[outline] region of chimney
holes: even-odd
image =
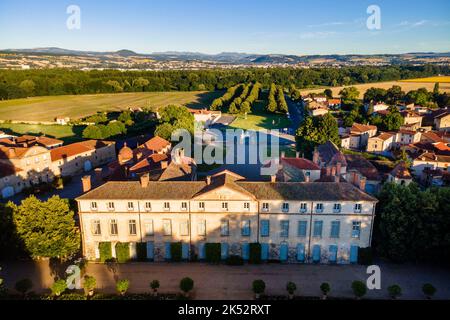
[[[11,148],[9,148],[8,151],[8,157],[11,158],[15,157],[16,153],[15,154],[15,149]]]
[[[275,183],[276,181],[276,175],[271,175],[271,183]]]
[[[300,152],[298,151],[296,151],[296,158],[300,158]]]
[[[339,175],[335,175],[334,177],[334,181],[335,183],[339,183],[340,181],[340,176]]]
[[[336,174],[336,168],[337,167],[333,166],[331,168],[331,176],[335,176]]]
[[[168,166],[168,161],[166,160],[162,161],[161,162],[161,169],[163,169],[163,170],[167,168]]]
[[[304,178],[305,178],[305,182],[308,183],[310,182],[310,176],[309,175],[305,175]]]
[[[314,149],[313,158],[313,162],[318,165],[319,163],[319,153],[317,147]]]
[[[85,193],[91,190],[91,177],[90,175],[86,175],[81,178],[82,182],[82,189],[83,193]]]
[[[330,176],[331,174],[331,167],[326,167],[326,176]]]
[[[341,162],[337,162],[336,167],[336,174],[339,175],[341,174],[342,168],[342,164]]]
[[[149,183],[149,175],[150,174],[146,173],[142,175],[141,174],[140,179],[141,187],[144,188],[148,187]]]
[[[366,179],[365,177],[361,177],[359,181],[359,188],[363,191],[365,191],[366,183]]]
[[[95,168],[95,174],[96,182],[100,184],[102,181],[102,168]]]
[[[209,174],[206,178],[206,184],[209,185],[211,184],[211,177]]]

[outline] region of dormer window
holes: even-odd
[[[300,206],[300,212],[303,213],[307,212],[307,203],[301,203]]]
[[[115,207],[114,202],[108,202],[107,207],[109,211],[114,211],[115,209]]]
[[[341,211],[341,204],[335,203],[333,207],[333,212],[336,213],[340,213]]]
[[[183,211],[187,211],[187,202],[182,202],[181,205],[181,210]]]
[[[91,210],[96,211],[98,210],[97,202],[91,202]]]
[[[146,202],[145,205],[145,210],[147,211],[151,211],[152,209],[151,202]]]
[[[362,209],[362,204],[356,203],[358,204],[355,204],[354,208],[354,212],[357,213],[361,213]]]
[[[222,202],[222,210],[224,211],[228,211],[228,202]]]
[[[244,210],[249,211],[250,209],[250,203],[249,202],[245,202],[244,205]]]
[[[204,211],[205,209],[205,202],[200,202],[198,203],[199,209],[200,210]]]
[[[170,209],[170,203],[168,202],[164,202],[164,209],[165,211],[169,211]]]
[[[282,208],[282,212],[289,212],[289,203],[283,203]]]
[[[263,203],[262,206],[262,211],[264,212],[268,212],[269,210],[269,203]]]
[[[322,213],[323,211],[323,203],[317,203],[316,206],[316,212],[318,213]]]
[[[134,203],[132,202],[128,202],[128,203],[127,207],[128,211],[134,211]]]

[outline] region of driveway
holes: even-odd
[[[285,285],[290,280],[297,284],[297,294],[307,296],[321,296],[319,287],[322,282],[329,282],[331,286],[330,296],[339,297],[352,297],[351,282],[355,280],[367,280],[366,267],[357,265],[316,265],[270,264],[237,266],[213,265],[202,263],[131,263],[118,266],[115,274],[109,270],[106,265],[90,263],[87,268],[87,274],[96,276],[98,288],[103,292],[115,292],[115,279],[130,279],[130,292],[144,292],[149,291],[149,282],[155,279],[159,280],[161,285],[160,292],[179,292],[178,285],[181,278],[188,276],[194,280],[195,299],[252,299],[251,284],[254,279],[263,279],[266,283],[266,293],[276,295],[286,295]],[[403,290],[403,299],[424,299],[421,289],[423,283],[430,282],[437,288],[436,299],[450,299],[450,271],[444,268],[428,266],[402,265],[380,262],[381,274],[381,290],[368,290],[367,298],[382,299],[388,298],[386,288],[392,284],[399,284]],[[53,277],[47,261],[39,262],[17,262],[0,264],[3,268],[1,275],[5,280],[7,286],[12,288],[17,280],[27,277],[33,280],[34,286],[33,291],[40,292],[45,290],[53,283]]]

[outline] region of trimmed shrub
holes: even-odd
[[[182,259],[182,243],[180,242],[172,242],[170,246],[171,256],[171,260],[175,262],[180,262]]]
[[[206,243],[205,245],[205,249],[206,261],[212,263],[219,263],[221,260],[221,244],[219,243]]]
[[[194,282],[191,278],[187,277],[184,277],[180,282],[180,289],[185,293],[187,293],[192,290],[194,286]]]
[[[358,263],[362,265],[372,265],[373,263],[373,259],[372,250],[369,246],[368,248],[359,248],[358,251]]]
[[[159,289],[160,285],[160,282],[158,280],[154,280],[150,282],[150,287],[154,292],[158,291],[156,290]]]
[[[137,259],[139,261],[147,261],[147,244],[144,242],[138,242],[140,243],[136,243],[136,247]]]
[[[437,290],[436,289],[432,284],[428,283],[427,283],[422,286],[422,290],[425,296],[429,299],[431,299],[434,294],[435,294]]]
[[[244,263],[244,261],[242,257],[238,255],[230,255],[226,260],[226,264],[236,266],[245,264]]]
[[[59,299],[57,300],[87,300],[86,296],[82,294],[78,293],[69,293],[67,294],[63,294],[57,298]]]
[[[288,282],[286,286],[286,289],[290,295],[293,295],[294,293],[297,289],[296,284],[293,282]]]
[[[116,253],[116,258],[118,263],[125,263],[129,261],[130,261],[130,250],[129,243],[127,242],[123,242],[125,243],[118,242],[115,247]]]
[[[326,296],[330,292],[331,288],[329,283],[328,283],[325,282],[320,285],[320,289],[323,294],[324,295]]]
[[[366,284],[364,282],[360,281],[353,281],[351,286],[354,294],[357,298],[361,298],[362,297],[366,294],[367,290]]]
[[[256,280],[254,280],[252,284],[252,289],[255,294],[260,294],[264,293],[265,289],[266,286],[264,281],[260,279]]]
[[[250,243],[249,246],[249,252],[250,250],[249,257],[249,263],[254,264],[260,264],[261,262],[261,244],[259,243]]]
[[[100,242],[99,245],[100,262],[105,262],[112,259],[112,251],[111,242]]]
[[[395,284],[390,286],[387,289],[390,297],[394,299],[400,296],[401,296],[402,292],[401,287],[398,285]]]
[[[87,295],[93,292],[96,286],[96,281],[95,277],[87,275],[85,275],[84,278],[83,286],[85,291],[86,296]]]
[[[67,288],[67,284],[65,280],[61,279],[56,281],[55,281],[51,287],[52,294],[56,296],[60,296]]]
[[[120,293],[118,294],[124,295],[127,291],[129,287],[129,280],[125,279],[121,279],[123,280],[119,280],[116,284],[116,290]]]

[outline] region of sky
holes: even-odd
[[[210,0],[96,0],[38,0],[0,0],[0,49],[17,48],[56,47],[75,50],[108,51],[127,49],[140,53],[172,51],[187,51],[213,54],[223,52],[308,55],[315,54],[366,54],[420,52],[450,52],[450,0],[308,0],[228,0],[224,1]],[[369,5],[376,5],[380,10],[380,29],[369,29],[366,24],[373,12],[367,13]],[[67,20],[73,18],[66,8],[75,4],[80,10],[80,29],[67,28]]]

